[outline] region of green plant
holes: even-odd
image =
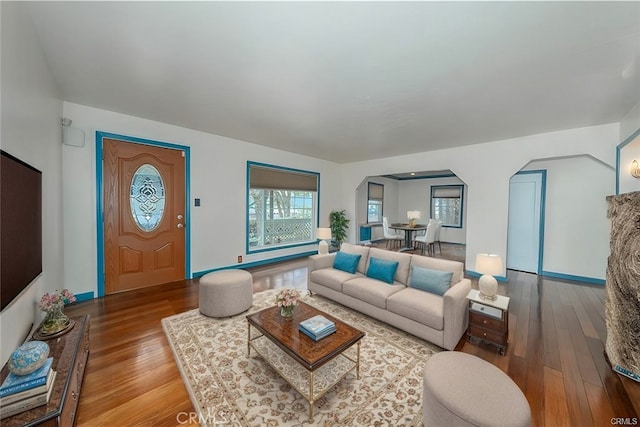
[[[337,242],[338,248],[346,237],[346,230],[348,229],[350,220],[346,218],[346,214],[345,210],[337,211],[339,210],[334,210],[330,212],[329,219],[332,236],[333,240]]]

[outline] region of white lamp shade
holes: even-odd
[[[420,219],[421,217],[421,212],[419,211],[408,211],[407,214],[408,219]]]
[[[322,240],[331,239],[332,235],[331,234],[331,229],[329,228],[318,228],[317,231],[317,238]]]
[[[490,254],[477,254],[475,270],[482,275],[479,280],[479,284],[480,296],[489,299],[494,299],[498,289],[498,285],[497,281],[493,276],[497,275],[502,273],[502,261],[500,255]]]
[[[503,273],[502,261],[500,256],[495,254],[477,254],[475,268],[476,272],[483,274],[489,275],[493,276],[498,275]]]

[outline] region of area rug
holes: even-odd
[[[352,372],[315,403],[313,420],[309,420],[308,402],[253,351],[247,356],[247,312],[226,319],[215,319],[201,315],[197,309],[162,319],[162,324],[185,384],[202,425],[249,426],[290,426],[313,425],[336,426],[374,426],[379,425],[422,426],[422,374],[425,362],[441,348],[319,296],[305,295],[303,301],[348,323],[366,333],[361,345],[360,364],[360,380]],[[269,290],[254,295],[251,313],[274,305],[276,290]],[[349,350],[355,358],[355,346]]]

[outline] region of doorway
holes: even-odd
[[[189,236],[188,147],[98,132],[96,138],[98,185],[98,296],[180,280],[190,277],[189,260]]]
[[[537,274],[542,273],[542,268],[544,237],[544,215],[546,174],[545,170],[520,171],[511,178],[509,189],[508,229],[507,244],[507,269],[517,270]]]

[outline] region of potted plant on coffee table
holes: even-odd
[[[346,230],[348,229],[348,225],[350,221],[346,216],[346,210],[337,211],[339,210],[334,210],[330,212],[329,219],[332,236],[332,246],[336,246],[339,248],[341,244],[346,238]]]

